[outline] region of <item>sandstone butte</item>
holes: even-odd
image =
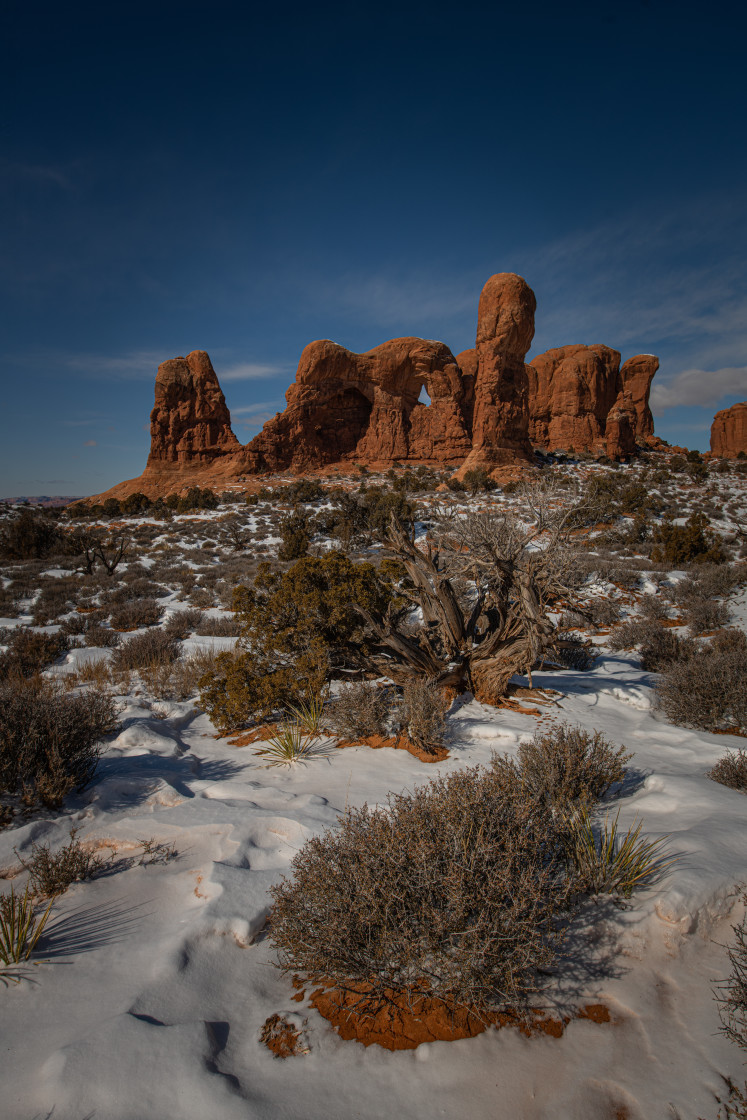
[[[244,447],[231,430],[230,414],[208,354],[199,350],[159,365],[151,421],[151,448],[144,474],[116,486],[96,498],[123,497],[140,490],[152,498],[198,485],[220,486],[253,475],[291,470],[296,473],[362,464],[378,469],[409,463],[459,467],[458,477],[479,466],[499,477],[533,463],[535,450],[587,452],[622,460],[635,453],[638,447],[656,444],[648,398],[658,358],[641,354],[620,365],[620,352],[603,345],[572,345],[550,350],[525,363],[533,338],[536,301],[533,291],[518,274],[500,273],[489,278],[480,295],[475,348],[454,355],[444,343],[412,337],[394,339],[360,355],[328,340],[311,342],[302,352],[295,380],[286,393],[287,405]],[[420,400],[423,388],[431,403]]]
[[[747,455],[747,401],[738,403],[716,413],[711,429],[710,443],[711,455],[722,458],[736,458],[741,452]]]

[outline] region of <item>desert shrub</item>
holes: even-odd
[[[631,649],[656,639],[663,629],[656,621],[644,619],[634,619],[623,623],[616,627],[609,637],[608,643],[610,648],[617,651]]]
[[[627,568],[623,568],[616,565],[612,565],[607,568],[605,575],[607,579],[612,583],[625,590],[632,591],[638,586],[640,579],[640,572]]]
[[[637,646],[640,650],[642,667],[647,671],[657,672],[666,666],[675,662],[687,660],[697,648],[691,639],[680,637],[654,620],[638,618],[618,626],[610,637],[609,644],[613,650],[631,649]]]
[[[741,921],[734,926],[735,942],[728,952],[732,969],[730,977],[720,986],[722,994],[718,996],[723,1033],[743,1050],[747,1050],[747,918],[743,917]],[[742,902],[747,904],[747,890],[742,889]],[[747,1098],[742,1097],[742,1103],[747,1104]]]
[[[110,624],[113,629],[121,631],[127,631],[157,624],[163,615],[164,608],[153,599],[146,598],[137,600],[126,602],[114,610],[110,617]]]
[[[239,622],[235,617],[231,616],[214,617],[203,615],[195,629],[195,633],[199,636],[215,636],[232,637],[239,636],[241,629]]]
[[[620,620],[620,607],[612,600],[599,597],[593,600],[586,608],[587,612],[590,616],[595,626],[600,627],[612,626]]]
[[[242,632],[242,645],[271,668],[293,664],[299,657],[326,660],[332,667],[349,664],[349,646],[363,642],[363,622],[359,608],[383,613],[392,597],[391,584],[369,563],[355,564],[339,551],[320,558],[304,557],[285,572],[274,570],[266,563],[262,564],[252,587],[237,586],[234,596],[234,606]]]
[[[325,716],[325,724],[344,739],[355,740],[374,735],[385,735],[389,732],[387,725],[392,705],[392,694],[390,689],[379,686],[372,682],[361,681],[343,685]]]
[[[0,793],[12,795],[20,794],[27,805],[43,804],[50,807],[59,806],[65,796],[73,790],[80,790],[91,780],[99,758],[98,741],[116,727],[116,710],[113,699],[103,692],[92,690],[79,694],[64,694],[46,682],[11,681],[0,685]]]
[[[224,653],[216,655],[214,665],[199,679],[200,704],[218,730],[224,732],[239,728],[255,720],[268,718],[291,703],[298,703],[321,689],[324,673],[315,673],[313,664],[307,667],[300,658],[294,665],[266,669],[249,653]]]
[[[121,501],[121,512],[126,515],[131,516],[137,516],[141,515],[150,509],[151,501],[143,492],[136,492]]]
[[[141,634],[136,634],[124,641],[115,649],[112,659],[112,667],[118,671],[139,669],[158,664],[168,664],[176,660],[179,655],[179,643],[174,637],[162,629],[145,631]]]
[[[0,654],[0,681],[15,677],[28,678],[39,672],[54,661],[70,648],[70,643],[67,635],[63,633],[47,633],[20,627],[5,632],[4,639],[9,648]]]
[[[664,671],[657,685],[657,702],[670,721],[677,724],[711,730],[747,729],[747,645],[742,634],[743,641],[714,641],[710,646],[694,651],[687,660],[669,665]]]
[[[77,596],[80,589],[80,583],[61,577],[43,585],[33,608],[33,621],[35,625],[45,625],[52,621],[75,606]]]
[[[504,755],[494,755],[491,763],[493,770],[508,787],[520,786],[545,806],[556,808],[569,807],[573,805],[591,805],[602,798],[614,784],[623,780],[626,763],[633,757],[622,747],[615,747],[599,732],[589,732],[580,727],[563,724],[547,733],[538,731],[530,741],[519,744],[516,760]]]
[[[184,701],[192,697],[198,690],[201,680],[215,668],[216,654],[211,650],[197,650],[193,653],[172,662],[155,663],[140,669],[140,676],[149,693],[159,700]]]
[[[654,531],[655,546],[651,553],[651,559],[657,562],[665,562],[673,566],[679,567],[691,563],[722,563],[727,558],[715,534],[711,531],[707,517],[699,513],[692,513],[684,526],[676,525],[670,521],[666,521]]]
[[[403,687],[399,713],[402,726],[411,742],[422,750],[427,752],[442,746],[445,730],[445,717],[450,703],[444,691],[423,678],[413,677],[406,681]]]
[[[189,487],[187,494],[181,497],[174,495],[168,495],[164,500],[166,506],[182,513],[200,509],[216,509],[220,503],[216,494],[209,488],[202,489],[198,486]]]
[[[282,520],[279,527],[279,534],[281,538],[281,544],[278,551],[278,559],[286,561],[295,560],[307,555],[310,538],[307,515],[297,511]]]
[[[82,636],[87,632],[88,626],[88,618],[83,614],[76,612],[63,620],[60,625],[61,632],[69,636]]]
[[[393,516],[402,526],[411,527],[414,511],[413,503],[407,498],[404,492],[372,486],[356,494],[342,492],[335,495],[335,509],[318,513],[315,522],[317,531],[335,537],[346,548],[368,542],[373,534],[385,534]]]
[[[693,598],[688,601],[684,611],[684,616],[690,631],[694,635],[718,629],[726,625],[729,619],[729,611],[725,604],[716,600],[701,598]]]
[[[308,503],[320,500],[326,496],[326,492],[323,486],[317,479],[307,478],[293,482],[287,489],[288,498],[293,502]]]
[[[49,516],[24,509],[5,525],[0,531],[0,556],[5,559],[14,560],[43,559],[60,550],[63,544],[63,534],[53,520]]]
[[[537,969],[550,967],[559,935],[559,915],[568,908],[571,887],[565,873],[559,840],[559,820],[531,799],[506,790],[497,774],[474,767],[422,785],[410,794],[390,794],[386,806],[351,810],[341,820],[339,829],[310,839],[293,859],[290,877],[274,888],[269,931],[283,969],[331,982],[362,981],[370,983],[374,997],[388,989],[423,990],[454,1003],[481,1008],[518,1001],[537,986]]]
[[[686,661],[696,651],[697,646],[690,638],[682,637],[663,627],[652,628],[645,640],[640,644],[641,666],[646,672],[660,672],[675,663]]]
[[[172,637],[181,640],[189,636],[204,618],[201,610],[195,608],[176,611],[166,619],[162,629]]]
[[[496,489],[497,484],[485,467],[479,467],[468,470],[463,477],[463,482],[473,497],[481,490],[487,492]]]
[[[728,751],[714,766],[706,775],[713,780],[730,788],[747,793],[747,750],[741,748],[734,751]]]
[[[73,828],[70,832],[70,842],[55,852],[51,851],[48,843],[32,842],[30,859],[26,860],[16,851],[23,866],[29,873],[29,883],[34,893],[50,898],[64,893],[72,883],[92,878],[105,867],[106,861],[93,852],[83,847],[76,837],[77,829]]]
[[[97,623],[93,623],[86,627],[84,635],[85,644],[89,647],[93,647],[114,648],[119,644],[121,639],[120,634],[116,631]]]
[[[188,597],[190,603],[196,608],[212,608],[215,604],[215,596],[213,592],[204,586],[195,585],[190,591]]]
[[[692,593],[706,598],[727,597],[741,584],[747,580],[747,564],[742,563],[728,564],[717,564],[703,563],[693,568],[689,579],[680,583],[680,589],[685,584],[693,584]]]
[[[167,593],[167,589],[146,576],[140,575],[135,567],[131,566],[121,575],[125,586],[112,593],[111,602],[119,603],[138,598],[157,598]]]
[[[641,617],[647,621],[658,621],[668,617],[668,607],[665,600],[664,602],[660,596],[653,594],[647,593],[642,595],[639,604],[639,609]]]

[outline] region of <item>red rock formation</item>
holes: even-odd
[[[200,350],[165,362],[157,369],[155,406],[151,415],[151,449],[144,475],[116,486],[100,497],[124,497],[138,489],[153,497],[196,485],[213,486],[244,475],[285,470],[303,471],[336,464],[359,463],[383,468],[397,461],[460,465],[460,475],[477,466],[499,473],[533,462],[533,447],[606,453],[619,458],[633,454],[637,442],[653,441],[653,424],[647,397],[658,360],[642,354],[619,367],[620,353],[605,346],[567,346],[546,352],[524,365],[534,332],[535,296],[525,281],[513,273],[491,276],[480,295],[475,348],[454,356],[445,344],[413,337],[392,340],[360,355],[329,341],[313,342],[303,350],[295,381],[286,394],[287,406],[244,448],[231,431],[229,412],[208,355]],[[423,387],[430,401],[419,400]]]
[[[186,358],[180,357],[163,362],[158,368],[155,386],[155,405],[151,413],[151,448],[146,467],[156,468],[164,462],[195,463],[213,463],[217,458],[240,451],[241,445],[231,429],[230,414],[208,354],[203,351],[193,351]]]
[[[659,367],[659,359],[653,355],[638,355],[627,360],[620,369],[621,390],[623,395],[625,407],[634,411],[636,419],[635,424],[635,438],[638,443],[645,443],[654,437],[654,421],[649,405],[649,397],[652,380]]]
[[[635,410],[631,407],[626,407],[621,395],[611,409],[606,419],[605,432],[605,442],[606,454],[612,459],[625,459],[635,454],[637,446],[636,441],[636,424],[637,418]]]
[[[408,460],[460,463],[470,450],[469,423],[470,407],[469,390],[450,350],[442,343],[413,338],[394,339],[364,354],[356,354],[330,341],[312,342],[302,353],[295,381],[286,394],[287,406],[245,447],[241,458],[248,471],[302,470],[344,461],[383,465]],[[432,403],[418,403],[423,386]]]
[[[165,361],[158,367],[155,386],[155,404],[151,414],[151,447],[145,470],[140,477],[123,482],[98,496],[97,500],[113,497],[122,499],[135,492],[143,492],[152,499],[185,489],[192,485],[215,486],[236,473],[236,456],[243,448],[231,429],[230,414],[207,352],[194,350],[189,355]]]
[[[737,458],[740,452],[747,454],[747,400],[716,413],[711,429],[710,445],[712,455],[721,458]]]
[[[529,383],[530,438],[534,446],[544,450],[572,450],[623,458],[635,453],[637,443],[644,443],[653,437],[653,420],[648,403],[651,382],[658,367],[658,359],[650,355],[640,355],[630,359],[620,368],[620,353],[602,344],[588,345],[572,345],[550,350],[534,358],[527,368]]]
[[[529,383],[530,438],[534,446],[547,450],[572,450],[602,454],[606,453],[605,428],[607,419],[620,391],[619,379],[620,353],[599,343],[592,346],[572,345],[550,350],[534,358],[527,368]]]
[[[480,466],[490,470],[520,461],[531,462],[534,454],[529,440],[528,383],[524,360],[534,334],[534,313],[537,305],[534,293],[522,278],[512,273],[501,273],[491,277],[484,286],[479,301],[476,343],[476,366],[474,407],[472,433],[472,450],[458,474]]]

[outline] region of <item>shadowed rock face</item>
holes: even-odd
[[[652,380],[659,367],[659,359],[653,355],[638,355],[627,360],[620,369],[621,387],[626,408],[632,408],[635,413],[635,435],[638,443],[645,443],[654,437],[654,421],[649,405],[649,397]]]
[[[151,423],[151,450],[143,476],[117,485],[101,497],[124,497],[139,489],[153,497],[195,485],[212,486],[246,475],[291,469],[300,472],[336,464],[359,463],[382,468],[399,461],[461,466],[458,477],[475,466],[498,472],[533,462],[533,449],[572,449],[623,458],[653,438],[653,420],[648,405],[649,388],[659,362],[653,355],[639,355],[620,366],[620,353],[604,345],[573,345],[551,350],[524,364],[534,333],[535,295],[519,275],[501,272],[488,279],[480,296],[475,347],[455,357],[444,343],[412,337],[391,340],[361,355],[328,340],[312,342],[302,352],[295,380],[286,393],[287,405],[243,448],[231,430],[229,410],[207,353],[200,351],[164,362],[158,369]],[[430,403],[420,400],[424,388]]]
[[[608,416],[618,397],[620,389],[620,353],[603,345],[571,345],[550,350],[534,358],[528,365],[529,389],[530,436],[532,444],[544,450],[582,450],[602,454],[606,452],[605,430]]]
[[[157,468],[160,463],[213,463],[217,458],[240,451],[241,445],[231,429],[230,414],[208,355],[205,351],[192,351],[186,358],[180,357],[166,361],[159,366],[155,386],[155,404],[151,414],[151,448],[146,468]]]
[[[653,435],[653,418],[648,405],[650,385],[658,366],[658,359],[649,355],[640,355],[630,359],[621,367],[619,352],[601,344],[589,345],[571,345],[550,350],[532,359],[527,369],[529,384],[529,435],[533,445],[544,450],[572,449],[619,458],[634,454],[638,443],[646,443]]]
[[[735,404],[729,408],[717,412],[712,423],[710,442],[711,453],[716,456],[724,458],[736,458],[740,451],[747,454],[747,401]]]
[[[345,460],[373,464],[412,460],[460,463],[469,451],[470,382],[464,380],[452,352],[442,343],[413,338],[393,339],[364,354],[356,354],[328,340],[311,343],[302,353],[294,385],[286,392],[287,409],[265,425],[263,429],[245,448],[241,456],[248,471],[303,470]],[[430,405],[418,402],[423,387],[430,398]]]

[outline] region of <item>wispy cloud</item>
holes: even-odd
[[[275,412],[265,412],[263,413],[258,413],[247,419],[240,419],[236,422],[236,426],[248,429],[261,428],[269,420],[275,416]]]
[[[27,182],[51,183],[65,190],[73,190],[73,185],[67,174],[60,168],[55,166],[31,164],[17,161],[1,160],[0,165],[0,175],[3,179]]]
[[[743,207],[727,197],[702,199],[652,218],[631,212],[621,218],[562,237],[521,256],[527,279],[538,289],[537,348],[574,342],[602,341],[623,350],[654,348],[689,358],[691,366],[736,366],[747,344],[747,282],[742,249],[746,234]]]
[[[729,367],[711,371],[694,368],[680,372],[664,384],[653,383],[651,394],[651,407],[655,415],[660,415],[670,408],[681,406],[694,406],[715,407],[726,397],[732,395],[747,396],[747,366]]]
[[[88,354],[84,353],[70,355],[63,359],[63,365],[81,375],[103,380],[154,379],[159,365],[169,357],[169,347],[158,350],[138,350],[119,355]],[[228,382],[263,379],[287,375],[287,368],[281,365],[255,362],[241,362],[223,367],[218,362],[216,372],[220,382]]]
[[[97,441],[92,439],[84,442],[83,446],[88,447],[96,447],[97,445]]]
[[[117,380],[143,378],[154,378],[159,364],[164,360],[164,350],[138,350],[118,356],[82,353],[66,357],[62,362],[67,368],[88,377]]]
[[[285,407],[285,402],[278,400],[271,400],[230,409],[231,416],[248,416],[269,410],[277,410]]]
[[[245,362],[218,369],[217,374],[221,382],[228,382],[248,380],[255,380],[283,376],[287,376],[287,367],[280,365],[251,362]]]

